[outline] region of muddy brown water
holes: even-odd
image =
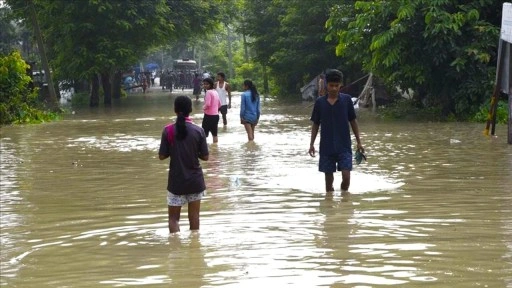
[[[172,120],[172,96],[154,91],[145,96],[133,95],[110,108],[77,110],[60,121],[38,125],[1,127],[0,223],[1,227],[1,286],[13,287],[349,287],[512,287],[512,146],[506,144],[506,126],[497,126],[497,139],[482,136],[483,125],[470,123],[410,123],[377,121],[367,111],[359,110],[359,123],[369,162],[354,166],[350,198],[341,197],[339,189],[340,175],[335,176],[336,191],[331,197],[324,194],[323,174],[317,171],[317,159],[307,155],[310,133],[310,103],[281,104],[268,100],[263,101],[261,120],[256,130],[254,143],[247,143],[246,134],[239,122],[239,94],[234,96],[226,128],[220,128],[219,144],[210,146],[210,161],[203,163],[208,192],[202,203],[200,233],[190,233],[185,210],[182,215],[180,234],[168,235],[165,190],[168,162],[156,158],[160,134],[164,125]],[[201,102],[194,104],[194,120],[199,124],[202,117]]]

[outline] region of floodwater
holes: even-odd
[[[281,104],[268,100],[262,103],[262,115],[254,143],[249,143],[238,116],[240,97],[235,94],[226,129],[220,128],[218,145],[209,144],[211,161],[202,163],[208,188],[201,209],[201,228],[199,233],[189,232],[186,209],[182,210],[181,233],[170,236],[167,229],[166,184],[168,161],[158,161],[157,152],[162,127],[173,119],[172,96],[152,91],[144,96],[132,94],[111,108],[77,110],[61,121],[39,125],[1,127],[0,223],[1,227],[1,286],[15,287],[262,287],[512,287],[512,145],[506,145],[506,126],[497,126],[497,139],[482,136],[483,124],[457,123],[408,123],[376,121],[369,111],[359,110],[359,122],[368,161],[354,166],[350,197],[341,197],[339,187],[341,175],[335,175],[335,194],[325,196],[323,174],[317,171],[317,159],[308,156],[311,108],[309,103]],[[202,117],[201,102],[194,104],[194,120],[199,124]]]

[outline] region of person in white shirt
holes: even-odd
[[[217,82],[215,82],[214,88],[215,88],[219,96],[221,102],[221,106],[219,110],[221,112],[223,121],[223,125],[226,126],[227,124],[227,120],[226,116],[227,112],[231,107],[231,88],[228,82],[225,82],[225,74],[222,72],[218,72],[216,78]]]

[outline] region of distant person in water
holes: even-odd
[[[220,111],[222,116],[223,121],[223,125],[226,126],[227,124],[227,118],[226,116],[228,111],[231,107],[231,88],[229,83],[224,81],[226,77],[224,72],[218,72],[216,78],[217,82],[215,82],[215,86],[214,87],[216,90],[219,96],[221,103]]]
[[[249,141],[254,141],[254,136],[255,128],[258,123],[260,116],[260,99],[259,95],[255,86],[251,80],[245,80],[243,84],[243,89],[244,91],[241,95],[241,99],[240,114],[241,124],[244,125]]]
[[[202,82],[197,73],[195,73],[192,81],[193,87],[193,95],[195,96],[195,100],[198,101],[201,93],[201,89],[202,87],[201,82]]]
[[[206,91],[203,108],[204,114],[202,123],[202,127],[205,132],[207,138],[211,132],[213,139],[213,143],[218,143],[218,131],[219,115],[219,111],[221,104],[217,91],[214,88],[214,84],[213,79],[209,78],[203,79],[203,87]]]
[[[188,203],[188,214],[190,230],[199,230],[199,224],[200,204],[206,188],[202,168],[200,164],[199,159],[207,161],[209,157],[209,153],[205,134],[203,129],[193,123],[189,116],[192,110],[192,103],[189,97],[185,96],[179,96],[175,99],[174,106],[174,110],[177,116],[176,123],[167,125],[162,132],[161,141],[159,151],[159,160],[170,158],[167,189],[168,219],[169,233],[180,232],[179,223],[180,215],[182,206]]]
[[[342,176],[341,189],[342,195],[347,195],[350,184],[350,175],[352,168],[352,145],[350,131],[350,126],[357,142],[357,149],[363,152],[364,150],[360,140],[359,130],[355,112],[350,95],[340,93],[340,89],[343,81],[343,74],[337,70],[329,70],[325,75],[327,95],[324,97],[319,97],[315,102],[311,118],[312,123],[309,153],[313,158],[315,155],[315,150],[314,143],[321,125],[321,132],[319,152],[320,156],[319,163],[319,171],[324,172],[325,176],[326,192],[333,192],[334,188],[333,184],[334,178],[333,173],[340,170]]]

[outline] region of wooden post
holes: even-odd
[[[508,117],[508,144],[512,145],[512,94],[509,94],[508,97],[508,106],[509,110]]]
[[[370,74],[370,76],[368,80],[369,83],[370,81],[370,89],[372,100],[372,112],[375,112],[377,108],[376,105],[377,105],[376,100],[376,96],[375,89],[373,83],[373,74]]]

